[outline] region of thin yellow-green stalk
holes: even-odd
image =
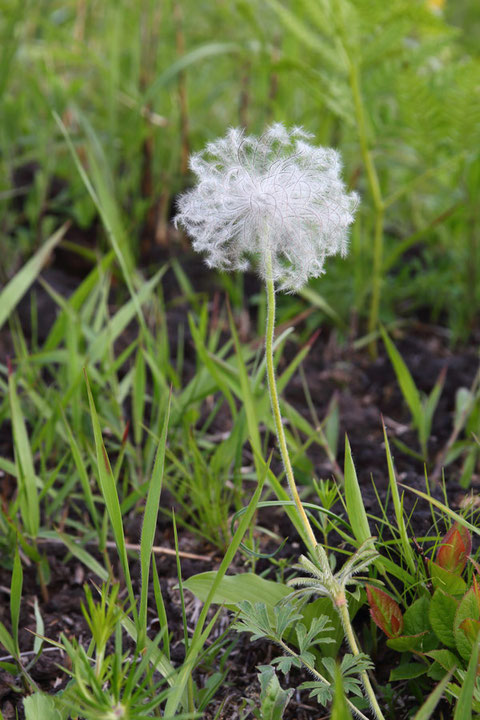
[[[298,511],[299,517],[306,531],[309,540],[313,549],[318,544],[301,501],[295,481],[287,446],[282,420],[276,384],[273,354],[273,350],[275,319],[275,290],[272,272],[271,253],[267,250],[265,260],[267,267],[266,287],[267,293],[267,321],[265,345],[267,376],[272,409],[279,446],[290,491]]]

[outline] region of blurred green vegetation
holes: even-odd
[[[2,0],[0,18],[0,198],[2,218],[0,242],[6,250],[0,280],[5,280],[66,217],[82,228],[93,228],[98,211],[80,176],[52,111],[58,114],[101,200],[112,207],[132,259],[139,256],[141,236],[163,244],[176,193],[189,184],[187,155],[235,124],[257,133],[272,121],[304,125],[320,144],[337,146],[343,154],[346,178],[362,195],[361,215],[353,231],[350,258],[336,263],[316,287],[345,320],[351,312],[370,317],[369,330],[375,330],[378,312],[384,320],[426,309],[430,319],[447,321],[457,338],[468,336],[480,298],[480,269],[478,192],[480,187],[480,60],[477,42],[480,12],[477,0],[314,0],[228,0],[102,1]]]

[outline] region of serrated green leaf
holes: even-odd
[[[434,593],[430,601],[429,608],[429,619],[433,630],[441,642],[448,647],[455,647],[455,638],[453,629],[455,616],[458,605],[454,598],[438,588]]]
[[[436,589],[440,589],[449,595],[456,596],[464,594],[467,588],[466,582],[464,581],[462,577],[443,568],[433,561],[429,561],[428,565],[433,585]]]
[[[455,615],[454,624],[454,631],[456,646],[459,653],[464,659],[468,661],[472,654],[472,642],[460,626],[464,620],[471,619],[476,621],[480,619],[480,613],[479,600],[473,587],[464,596],[460,602]]]
[[[480,636],[478,633],[471,649],[467,671],[462,683],[459,697],[455,708],[455,712],[453,720],[471,720],[472,716],[472,708],[478,665],[480,644],[479,640]]]
[[[449,650],[445,649],[440,649],[436,650],[431,650],[425,654],[433,659],[444,669],[449,672],[453,672],[457,666],[461,665],[461,661],[454,653]]]
[[[417,651],[422,649],[424,640],[429,633],[426,631],[416,635],[406,635],[395,638],[387,639],[387,646],[399,652],[410,652]]]
[[[429,666],[416,662],[411,663],[405,663],[398,666],[390,672],[389,682],[393,682],[412,679],[422,676],[427,672]]]

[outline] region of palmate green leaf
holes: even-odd
[[[294,689],[282,690],[274,669],[270,666],[259,666],[260,671],[258,675],[261,691],[260,695],[261,705],[261,714],[262,720],[281,720],[290,699],[294,692]]]
[[[278,666],[279,671],[286,675],[291,672],[292,668],[302,669],[302,662],[299,658],[292,655],[285,655],[272,659],[272,665]]]
[[[271,620],[265,603],[259,602],[253,604],[247,600],[238,604],[239,614],[239,618],[233,627],[239,632],[249,632],[252,636],[252,641],[259,639],[267,638],[277,642],[281,637],[276,628],[274,619]],[[300,618],[297,614],[296,619]]]
[[[25,720],[54,720],[62,720],[62,715],[55,705],[53,697],[36,691],[34,694],[24,698],[23,702],[25,714]]]
[[[323,637],[323,633],[331,633],[335,632],[335,628],[330,623],[330,619],[327,615],[323,615],[314,618],[307,632],[307,628],[303,623],[299,623],[296,627],[296,631],[299,649],[301,653],[307,652],[306,650],[319,643],[332,643],[336,641],[331,637]]]
[[[10,281],[3,289],[0,293],[0,328],[2,327],[18,303],[28,290],[35,280],[43,268],[53,250],[63,237],[69,226],[69,223],[65,223],[62,227],[43,244],[37,252]]]
[[[320,705],[324,707],[331,701],[333,693],[332,691],[332,687],[320,681],[306,681],[299,686],[299,690],[309,690],[309,698],[315,699]]]

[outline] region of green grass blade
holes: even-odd
[[[372,536],[362,497],[361,491],[352,457],[350,444],[347,436],[345,436],[345,460],[344,471],[345,485],[344,490],[348,517],[356,539],[360,545]]]
[[[195,66],[203,59],[220,55],[235,53],[239,53],[242,49],[240,45],[236,43],[207,43],[185,54],[164,71],[161,74],[151,85],[145,93],[143,101],[146,104],[155,98],[160,88],[170,82],[179,74],[191,66]]]
[[[441,372],[430,394],[426,400],[424,407],[424,419],[423,430],[424,434],[423,443],[426,445],[430,436],[433,419],[434,414],[444,387],[446,374],[446,367]]]
[[[455,522],[457,522],[467,528],[471,532],[480,535],[480,528],[469,522],[462,516],[454,511],[446,505],[435,498],[435,497],[417,489],[399,483],[400,486],[406,490],[412,492],[446,514]]]
[[[55,111],[53,115],[64,137],[73,158],[78,171],[99,213],[121,269],[133,303],[141,327],[146,331],[146,325],[135,290],[132,269],[132,261],[123,237],[123,227],[118,217],[117,209],[112,198],[104,186],[100,168],[93,152],[88,153],[96,171],[98,181],[100,177],[101,185],[100,192],[97,191],[85,170],[72,142],[71,138],[60,116]],[[91,142],[96,148],[99,144],[89,124],[82,117],[82,122]]]
[[[451,673],[447,673],[430,694],[414,716],[414,720],[430,720],[436,707],[440,701],[451,678]]]
[[[48,335],[43,347],[44,352],[51,351],[64,341],[66,326],[71,319],[71,314],[75,315],[82,307],[84,303],[98,285],[101,274],[105,273],[115,259],[115,254],[112,249],[108,254],[104,256],[76,290],[67,300],[55,293],[51,295],[61,304],[62,309]]]
[[[342,319],[320,294],[307,285],[298,292],[303,298],[309,302],[315,307],[319,309],[337,325],[340,327],[346,327],[345,323]]]
[[[162,431],[156,457],[145,506],[141,535],[140,550],[141,574],[141,593],[138,623],[138,642],[141,648],[145,640],[144,634],[147,626],[147,613],[149,573],[158,515],[165,462],[165,455],[169,420],[171,403],[169,398]]]
[[[457,701],[453,720],[471,720],[472,716],[472,707],[477,674],[480,643],[480,635],[477,636],[469,661],[467,671],[462,683],[460,694]]]
[[[182,699],[187,682],[194,668],[196,659],[200,652],[204,634],[202,632],[206,618],[216,592],[240,545],[253,517],[260,498],[266,474],[265,472],[260,478],[258,486],[248,506],[247,510],[241,519],[239,524],[217,572],[217,576],[211,587],[203,607],[190,643],[190,649],[183,666],[179,672],[172,692],[168,699],[165,710],[165,716],[174,716]]]
[[[122,515],[114,477],[110,463],[103,441],[100,424],[86,371],[85,376],[96,449],[97,469],[99,484],[105,503],[116,543],[118,554],[123,571],[131,605],[135,618],[137,614],[135,597],[131,580],[124,535]]]
[[[170,639],[168,631],[168,621],[159,578],[154,555],[152,555],[152,568],[153,586],[157,615],[161,631],[163,635],[163,651],[169,661],[170,659]]]
[[[38,535],[40,518],[39,503],[32,452],[16,387],[15,374],[10,370],[8,381],[8,389],[15,450],[18,469],[16,474],[18,480],[20,509],[23,521],[28,533],[34,538]]]
[[[121,307],[109,322],[105,328],[100,332],[92,343],[88,352],[89,362],[96,363],[102,358],[106,351],[138,313],[140,308],[149,298],[166,271],[166,267],[162,267],[148,282],[144,283],[135,298],[130,300]]]
[[[352,716],[348,708],[347,700],[345,694],[341,672],[337,663],[335,674],[334,691],[334,698],[331,713],[330,720],[352,720]]]
[[[5,648],[8,653],[14,657],[16,656],[16,645],[12,637],[2,622],[0,622],[0,644]]]
[[[57,531],[41,531],[39,537],[56,541],[61,541],[72,555],[78,559],[83,564],[94,574],[104,582],[112,579],[106,569],[77,541],[65,534]]]
[[[16,654],[19,655],[20,653],[18,633],[19,627],[19,621],[23,581],[23,570],[17,546],[15,554],[11,583],[10,605],[12,629],[12,635],[16,650]]]
[[[398,490],[398,486],[396,478],[393,460],[391,453],[386,429],[383,422],[383,428],[388,468],[389,484],[394,506],[394,510],[398,529],[400,535],[400,539],[402,555],[410,571],[414,576],[416,573],[416,566],[414,554],[411,548],[403,512],[403,507]]]
[[[100,532],[100,524],[91,489],[88,473],[81,453],[75,438],[65,417],[64,418],[64,422],[67,432],[73,459],[79,476],[86,504],[97,532]]]
[[[134,440],[137,447],[140,447],[143,431],[143,427],[146,399],[146,371],[145,360],[141,341],[137,350],[134,367],[132,390],[132,403],[133,425]]]
[[[405,401],[410,409],[415,426],[419,432],[421,432],[423,423],[423,409],[420,396],[413,379],[403,359],[383,327],[380,325],[380,331],[388,354],[391,361]]]
[[[2,327],[18,303],[28,290],[35,280],[41,271],[55,246],[59,243],[69,226],[69,223],[66,223],[47,240],[37,252],[10,281],[0,293],[0,328]]]

